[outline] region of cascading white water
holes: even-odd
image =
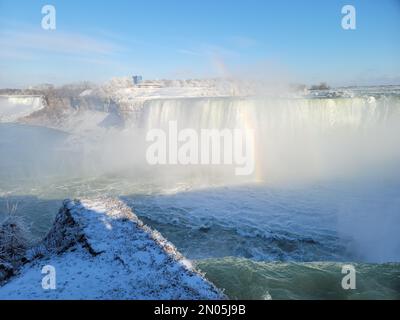
[[[307,178],[326,178],[357,173],[379,163],[391,160],[399,156],[396,137],[400,123],[400,105],[398,100],[382,98],[381,99],[356,97],[358,98],[314,99],[239,99],[227,98],[154,100],[146,102],[140,122],[145,129],[159,128],[167,130],[169,121],[177,121],[179,129],[189,128],[197,130],[205,129],[248,128],[255,130],[256,140],[256,171],[255,176],[258,180],[279,181],[295,180]]]
[[[16,121],[21,118],[29,115],[32,113],[41,109],[44,108],[43,97],[38,95],[28,96],[20,95],[22,96],[0,96],[0,122],[12,122]]]
[[[394,113],[400,114],[400,109],[386,101],[378,101],[372,97],[368,99],[363,98],[311,99],[259,99],[239,98],[181,99],[151,100],[145,104],[147,125],[151,127],[162,126],[163,122],[169,121],[174,119],[183,121],[183,125],[196,128],[201,127],[211,128],[232,127],[247,125],[243,122],[250,120],[259,127],[268,127],[272,129],[282,128],[287,129],[305,129],[309,128],[318,129],[330,129],[336,127],[346,126],[356,128],[367,126],[385,120]]]

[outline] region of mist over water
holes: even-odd
[[[169,121],[176,120],[180,128],[211,129],[253,128],[256,136],[256,167],[253,175],[246,177],[234,177],[232,168],[220,166],[179,168],[170,166],[156,175],[173,174],[166,179],[172,187],[174,179],[192,189],[200,188],[201,196],[194,199],[187,192],[175,196],[183,206],[187,201],[202,202],[201,197],[211,202],[200,206],[207,207],[207,216],[217,216],[219,221],[226,219],[235,224],[245,212],[248,217],[254,216],[253,226],[266,223],[260,234],[266,233],[276,214],[291,227],[280,224],[276,234],[292,232],[310,236],[310,229],[329,229],[337,239],[336,245],[344,250],[327,246],[324,250],[332,254],[324,256],[301,254],[294,251],[271,257],[271,248],[259,249],[263,253],[242,254],[257,259],[291,259],[305,261],[324,259],[352,259],[377,262],[400,261],[400,240],[398,236],[399,215],[400,181],[397,168],[400,158],[399,140],[400,132],[400,107],[398,98],[387,98],[355,97],[357,98],[315,99],[198,99],[162,100],[149,102],[140,121],[143,128],[167,128]],[[269,197],[271,203],[283,202],[284,210],[277,210],[262,202]],[[143,214],[151,219],[156,215],[153,207],[147,206]],[[249,200],[252,211],[238,203],[252,197],[257,200]],[[246,223],[238,223],[239,233],[245,234]],[[220,194],[218,201],[210,201],[210,194]],[[224,209],[232,203],[237,213]],[[161,198],[160,202],[166,207],[170,200]],[[302,214],[313,217],[308,221],[303,221]],[[229,187],[225,192],[217,187]],[[320,240],[321,245],[329,241]],[[219,201],[222,207],[217,211]],[[304,251],[313,252],[312,248]],[[238,186],[248,184],[244,188]]]
[[[250,128],[255,131],[256,145],[256,165],[257,169],[252,178],[269,183],[306,183],[318,180],[331,180],[339,177],[346,178],[367,174],[372,167],[378,173],[388,170],[390,175],[391,166],[395,165],[400,154],[397,138],[399,131],[400,113],[398,100],[372,100],[360,98],[314,99],[278,99],[267,98],[263,99],[186,99],[150,102],[145,111],[143,122],[147,128],[166,128],[169,121],[176,119],[181,128],[193,128],[197,130],[204,128],[215,129]]]
[[[43,235],[48,229],[63,198],[106,195],[120,197],[129,204],[138,215],[172,241],[183,254],[192,259],[216,258],[218,262],[205,263],[205,269],[214,270],[213,266],[227,267],[219,260],[230,256],[262,262],[279,261],[294,262],[329,261],[400,262],[400,240],[398,229],[400,222],[400,179],[398,168],[400,157],[399,139],[400,133],[400,103],[397,97],[383,96],[375,99],[368,97],[338,98],[201,98],[152,100],[145,102],[140,112],[128,120],[126,128],[104,128],[80,134],[70,134],[51,129],[11,124],[0,124],[0,196],[0,208],[4,208],[6,201],[19,201],[21,214],[26,215],[37,235]],[[153,128],[167,129],[169,121],[176,121],[179,129],[224,129],[247,128],[255,131],[255,170],[251,176],[234,176],[234,166],[169,165],[151,167],[146,161],[146,133]]]

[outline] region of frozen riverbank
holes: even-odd
[[[57,216],[52,228],[39,247],[32,251],[30,261],[26,264],[0,288],[0,299],[221,299],[226,298],[219,290],[192,267],[191,263],[182,256],[171,243],[167,241],[157,232],[147,227],[121,201],[106,199],[99,200],[65,201]],[[55,289],[43,289],[42,278],[50,279],[41,270],[45,266],[55,267]]]

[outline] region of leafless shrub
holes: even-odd
[[[30,244],[30,230],[23,217],[17,215],[18,203],[11,203],[7,200],[6,207],[6,216],[0,224],[0,262],[5,263],[9,263],[13,265],[18,264],[24,256],[27,249]]]

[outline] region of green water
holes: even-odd
[[[344,290],[341,285],[342,279],[347,274],[341,274],[342,266],[348,263],[327,262],[290,263],[274,262],[257,262],[247,259],[228,257],[229,258],[197,260],[196,264],[199,269],[206,273],[206,277],[218,287],[223,289],[230,299],[270,299],[274,300],[287,299],[400,299],[400,263],[377,264],[355,263],[349,263],[355,267],[356,273],[356,289]]]

